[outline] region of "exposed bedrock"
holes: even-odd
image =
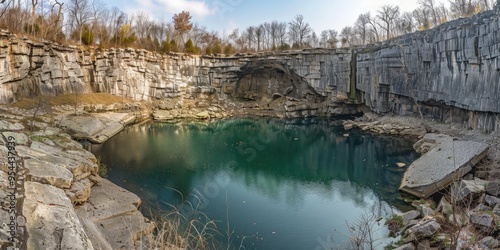
[[[25,38],[20,38],[6,31],[0,31],[0,103],[13,103],[23,98],[40,94],[49,95],[79,92],[104,92],[139,100],[149,101],[154,100],[191,99],[208,94],[215,95],[215,100],[249,102],[272,98],[288,97],[298,100],[309,100],[312,104],[324,99],[327,113],[339,112],[338,104],[365,105],[377,113],[411,114],[417,112],[413,99],[421,103],[424,114],[447,121],[461,122],[470,127],[491,131],[499,129],[500,95],[500,57],[499,14],[494,11],[486,11],[475,16],[446,23],[427,31],[421,31],[380,43],[349,49],[317,49],[249,54],[239,54],[232,56],[193,56],[181,54],[162,55],[142,50],[130,49],[83,49],[73,46],[64,46],[48,42],[35,42]]]
[[[224,92],[232,97],[251,100],[259,100],[263,98],[271,98],[276,99],[285,96],[291,97],[297,99],[305,99],[314,102],[321,102],[323,98],[306,80],[290,69],[287,64],[274,61],[250,61],[240,69],[235,86],[228,89]]]

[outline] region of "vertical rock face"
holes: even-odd
[[[426,110],[430,115],[443,116],[445,112],[451,113],[453,107],[468,111],[473,111],[460,115],[469,118],[470,127],[478,127],[490,130],[497,128],[495,113],[500,112],[500,73],[500,37],[497,36],[500,23],[499,16],[492,11],[486,11],[470,18],[457,20],[443,24],[431,30],[406,35],[381,44],[373,45],[359,49],[357,60],[357,88],[362,91],[364,102],[377,112],[382,113],[392,111],[403,113],[412,107],[412,102],[399,97],[410,97],[431,106]],[[442,108],[432,110],[432,106]]]
[[[207,88],[215,90],[220,98],[225,98],[228,90],[236,88],[242,67],[248,67],[249,63],[263,60],[271,62],[268,66],[277,65],[276,70],[285,67],[320,94],[325,96],[332,93],[341,97],[347,97],[350,67],[351,51],[346,49],[332,50],[311,50],[305,51],[234,56],[230,57],[194,56],[172,53],[165,56],[143,50],[129,49],[90,50],[86,52],[71,46],[62,46],[48,42],[42,43],[19,38],[7,31],[0,31],[0,103],[12,103],[27,97],[38,95],[56,95],[70,93],[104,92],[143,101],[181,97],[194,88]],[[292,81],[283,83],[293,86]]]
[[[262,53],[250,55],[240,54],[231,57],[211,56],[193,56],[172,53],[165,55],[134,49],[82,50],[76,47],[59,45],[47,42],[36,42],[20,38],[6,31],[0,31],[0,103],[11,103],[26,97],[40,94],[51,95],[79,92],[104,92],[139,100],[160,100],[182,97],[187,93],[216,93],[219,99],[229,98],[235,90],[249,82],[252,73],[257,72],[263,80],[262,71],[248,71],[248,67],[265,61],[269,64],[264,66],[268,72],[279,72],[286,69],[313,88],[315,92],[331,101],[365,104],[378,113],[392,112],[400,114],[415,113],[414,100],[423,104],[424,114],[438,118],[466,123],[471,127],[490,131],[500,128],[497,115],[500,111],[500,45],[500,20],[496,10],[483,12],[473,17],[460,19],[443,24],[431,30],[413,33],[381,43],[350,49],[318,49]],[[282,85],[294,86],[291,78],[282,78]],[[276,83],[277,75],[269,74],[269,80]],[[241,97],[253,95],[249,93],[238,92]]]

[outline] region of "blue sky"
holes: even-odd
[[[225,30],[227,34],[235,28],[245,29],[246,27],[276,20],[289,22],[298,14],[302,14],[304,18],[318,34],[324,29],[335,29],[339,31],[347,25],[352,25],[360,14],[369,11],[375,13],[378,8],[385,4],[391,4],[398,5],[404,11],[410,11],[417,7],[416,0],[292,0],[178,0],[134,0],[126,1],[112,0],[105,1],[108,7],[115,6],[128,13],[139,11],[144,11],[159,20],[171,20],[173,14],[178,13],[184,10],[189,11],[193,17],[192,21],[206,27],[208,31],[218,31],[221,35]]]

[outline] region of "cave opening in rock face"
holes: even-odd
[[[243,236],[245,249],[315,249],[331,239],[341,248],[347,244],[349,234],[346,224],[354,225],[359,216],[366,212],[380,218],[388,218],[394,211],[405,210],[406,205],[398,189],[404,169],[397,167],[397,162],[411,163],[417,156],[412,147],[412,141],[387,137],[379,137],[352,131],[348,137],[344,135],[342,128],[331,124],[327,119],[232,119],[208,123],[187,123],[173,124],[151,123],[132,126],[106,142],[95,152],[108,167],[108,178],[143,198],[145,211],[172,209],[168,204],[176,206],[187,200],[216,222],[220,232],[225,233],[228,218],[233,232],[231,240],[239,243]],[[377,239],[382,238],[390,241],[382,223],[374,228]],[[192,213],[188,206],[180,210],[188,216]]]
[[[315,103],[323,101],[325,98],[318,93],[304,78],[300,76],[286,64],[273,60],[262,60],[260,61],[251,61],[244,65],[238,73],[238,78],[233,89],[232,96],[244,100],[259,101],[263,99],[276,99],[282,97],[288,97],[296,99],[304,99]]]

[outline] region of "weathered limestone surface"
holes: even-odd
[[[152,232],[154,228],[154,224],[146,220],[138,210],[141,201],[139,197],[117,186],[106,179],[98,178],[98,185],[93,188],[90,198],[88,203],[77,208],[76,211],[85,226],[85,231],[89,234],[93,244],[100,249],[136,249],[141,242],[147,242],[149,236]]]
[[[460,19],[445,23],[431,30],[413,33],[383,43],[367,46],[358,50],[357,61],[357,82],[356,86],[362,93],[363,102],[379,113],[393,111],[404,114],[415,111],[413,102],[404,97],[413,97],[419,101],[425,102],[429,106],[424,108],[424,112],[442,119],[461,121],[467,121],[470,127],[491,130],[498,129],[497,115],[500,111],[500,90],[499,86],[500,82],[500,46],[499,27],[500,22],[499,15],[492,11],[486,11],[472,17]],[[410,82],[406,83],[406,74],[403,66],[407,66]],[[450,108],[456,107],[464,110]]]
[[[70,201],[66,196],[64,191],[55,187],[34,182],[25,182],[26,197],[24,200],[23,213],[26,218],[26,225],[28,234],[27,249],[94,249],[81,224]]]
[[[19,144],[15,144],[16,160],[20,162],[17,169],[17,182],[18,188],[15,192],[18,210],[15,214],[17,225],[17,240],[24,245],[26,249],[131,249],[148,248],[154,226],[137,210],[141,202],[137,196],[95,175],[97,171],[96,157],[60,130],[43,123],[38,124],[44,129],[36,131],[22,130],[24,126],[19,123],[24,117],[12,116],[20,119],[6,119],[1,121],[0,128],[0,198],[3,202],[0,212],[0,234],[0,248],[5,249],[13,244],[8,240],[9,230],[8,224],[13,213],[9,211],[11,189],[9,180],[8,145],[9,137],[17,138]],[[115,122],[127,120],[127,116],[120,114],[111,114],[107,119],[116,119]],[[15,113],[15,109],[6,109],[2,116],[7,116],[9,110]],[[104,113],[95,116],[106,116]]]
[[[415,113],[416,108],[411,98],[422,102],[424,115],[466,123],[469,127],[492,131],[499,128],[500,96],[500,37],[496,35],[500,30],[500,14],[494,11],[483,12],[475,16],[445,23],[431,30],[421,31],[380,43],[349,49],[318,49],[250,54],[239,54],[232,56],[193,56],[172,53],[165,55],[134,49],[83,50],[70,46],[64,46],[48,42],[37,42],[19,38],[6,31],[0,31],[0,103],[10,103],[34,94],[53,95],[67,93],[104,92],[139,100],[166,100],[186,96],[197,98],[201,94],[216,94],[218,99],[229,100],[233,97],[248,99],[263,98],[258,94],[268,91],[270,97],[279,98],[285,95],[295,96],[285,88],[263,88],[265,82],[258,72],[270,72],[275,76],[266,80],[290,87],[293,93],[297,82],[292,76],[296,75],[317,93],[332,102],[364,103],[377,113],[394,112],[398,114]],[[332,107],[328,112],[339,112],[338,107]]]
[[[450,136],[437,136],[433,134],[427,134],[422,141],[435,141],[433,148],[411,164],[404,174],[400,189],[413,195],[425,198],[444,188],[454,181],[458,180],[464,175],[471,171],[473,166],[486,156],[488,148],[488,144],[469,141],[454,141]]]
[[[66,116],[59,122],[59,126],[67,129],[71,132],[73,137],[79,139],[87,139],[92,142],[97,143],[102,143],[122,130],[127,125],[135,121],[137,117],[133,114],[129,113],[118,113],[108,112],[106,113],[93,113],[75,116]]]

